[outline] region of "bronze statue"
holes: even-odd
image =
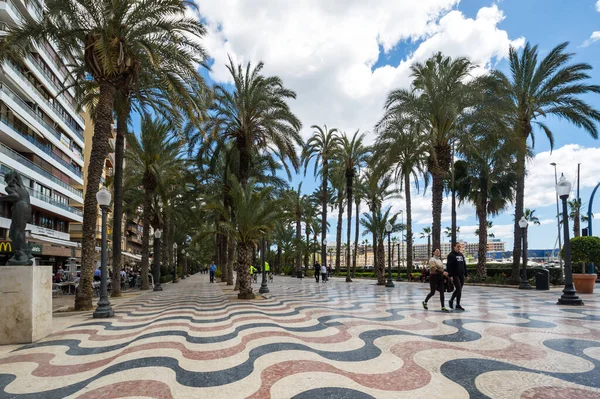
[[[10,171],[4,177],[7,195],[0,197],[0,201],[8,201],[12,203],[12,220],[9,232],[9,237],[12,241],[13,255],[7,262],[7,265],[30,265],[33,263],[29,247],[26,242],[25,231],[27,223],[31,220],[32,213],[29,194],[22,182],[20,175],[15,171]]]

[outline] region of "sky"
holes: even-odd
[[[203,43],[211,58],[212,70],[206,74],[210,83],[228,84],[230,78],[225,67],[229,55],[237,63],[264,61],[264,74],[281,76],[286,86],[296,91],[297,99],[290,101],[291,109],[303,122],[302,135],[307,139],[312,133],[311,125],[334,127],[351,134],[358,129],[367,134],[367,141],[374,141],[373,127],[382,114],[383,103],[389,90],[410,86],[410,66],[417,61],[422,61],[438,51],[450,56],[467,56],[478,63],[480,71],[493,68],[506,71],[509,46],[520,48],[527,41],[538,46],[542,55],[562,42],[571,42],[567,50],[574,53],[573,61],[590,63],[593,68],[590,83],[598,83],[600,76],[600,0],[504,0],[500,1],[462,0],[197,0],[198,16],[206,25],[208,31]],[[556,161],[558,174],[564,173],[571,182],[576,182],[577,164],[581,163],[581,197],[586,209],[592,189],[600,180],[600,143],[583,130],[554,118],[546,120],[555,135],[555,145],[553,150],[544,135],[537,130],[534,150],[535,158],[529,162],[524,207],[534,209],[542,224],[529,228],[529,247],[533,249],[553,248],[557,237],[554,170],[550,163]],[[412,204],[416,242],[427,242],[417,234],[431,223],[431,191],[416,193],[413,189]],[[462,203],[457,211],[461,240],[475,242],[476,219],[473,206]],[[512,249],[512,228],[513,206],[494,219],[492,232]],[[303,180],[303,192],[310,195],[318,185],[309,170],[308,175],[297,174],[291,182],[295,187]],[[444,199],[442,228],[450,225],[450,200]],[[334,241],[338,213],[332,212],[328,240]],[[583,99],[600,109],[600,95],[589,95]],[[405,209],[404,199],[388,202],[395,210]],[[593,209],[599,213],[600,198]]]

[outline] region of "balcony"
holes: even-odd
[[[17,65],[16,65],[11,62],[7,62],[12,72],[19,76],[20,80],[28,87],[29,87],[37,98],[37,104],[49,106],[45,113],[50,113],[58,120],[62,121],[65,125],[69,127],[68,131],[69,131],[83,142],[84,140],[82,133],[79,132],[80,128],[76,125],[68,121],[68,119],[63,116],[60,108],[55,104],[45,98],[37,87],[31,83]],[[36,114],[33,114],[38,118],[38,122],[42,124],[49,129],[51,133],[60,140],[61,135],[51,126]]]
[[[60,157],[53,152],[51,148],[40,143],[33,137],[22,131],[15,125],[3,114],[0,117],[0,123],[7,125],[11,129],[17,133],[22,137],[56,161],[62,166],[66,168],[70,172],[81,179],[83,178],[82,172],[76,169],[70,164],[65,161]]]
[[[4,8],[10,11],[9,16],[12,12],[13,16],[13,20],[18,23],[22,23],[25,20],[22,14],[12,0],[0,0],[0,8]]]
[[[25,3],[29,12],[30,12],[38,22],[42,20],[43,16],[43,10],[41,4],[34,0],[26,0]]]
[[[72,213],[82,218],[83,213],[79,210],[66,204],[56,200],[47,195],[35,190],[31,189],[30,187],[26,187],[31,197],[38,199],[49,204],[57,207]],[[0,164],[0,171],[1,183],[5,185],[4,177],[11,169],[4,165]]]
[[[5,22],[0,22],[0,37],[5,36],[8,34],[8,24],[4,23]]]
[[[46,178],[77,196],[83,199],[83,192],[72,187],[68,184],[59,179],[46,170],[35,164],[28,159],[23,156],[10,148],[1,143],[0,144],[0,153],[5,155]]]

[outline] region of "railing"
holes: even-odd
[[[42,19],[43,15],[43,10],[41,4],[37,3],[36,1],[26,0],[25,2],[29,10],[30,5],[33,12],[33,13],[37,18],[38,22]]]
[[[20,76],[23,81],[40,97],[40,100],[45,102],[54,112],[56,117],[66,123],[70,127],[72,132],[79,138],[83,141],[83,135],[79,131],[79,127],[75,124],[72,123],[66,118],[62,115],[62,111],[57,105],[50,101],[45,98],[37,87],[30,82],[25,75],[18,66],[11,62],[6,62],[16,74]],[[60,140],[60,133],[58,132],[46,122],[36,114],[34,114],[38,119],[38,121],[46,127]]]
[[[8,126],[22,137],[27,140],[45,153],[50,156],[59,163],[77,176],[82,178],[82,172],[76,169],[70,164],[65,161],[60,157],[53,152],[52,149],[47,146],[45,146],[40,143],[31,136],[24,132],[23,132],[12,122],[4,115],[0,115],[0,121]]]
[[[25,187],[29,193],[31,197],[37,198],[45,202],[75,214],[82,217],[82,212],[77,209],[59,201],[55,200],[49,196],[38,191],[34,190],[29,187]],[[11,169],[4,165],[0,164],[0,176],[2,179],[2,183],[4,183],[4,177]]]
[[[47,171],[15,151],[1,143],[0,144],[0,153],[7,155],[10,158],[18,162],[41,175],[50,180],[54,183],[62,187],[76,195],[82,197],[83,195],[82,190],[79,190],[72,187]]]
[[[22,14],[15,4],[14,4],[12,0],[0,0],[0,3],[6,3],[9,9],[11,9],[15,15],[19,18],[19,22],[23,22],[24,20],[24,18]]]
[[[0,32],[8,33],[9,27],[9,25],[4,22],[0,22]]]

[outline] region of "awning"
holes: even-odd
[[[42,236],[34,234],[31,234],[30,237],[35,240],[46,242],[54,244],[57,244],[70,247],[78,247],[78,243],[66,240],[59,239],[55,238],[51,238],[46,236]]]
[[[141,261],[141,256],[136,255],[126,252],[121,252],[123,256],[124,255],[130,257],[138,261]]]

